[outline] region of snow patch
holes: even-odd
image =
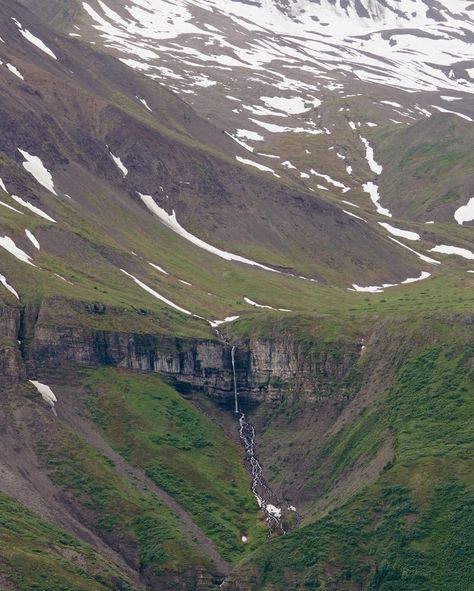
[[[310,173],[313,175],[324,179],[329,183],[338,188],[341,188],[343,193],[350,191],[350,188],[338,181],[333,179],[328,175],[324,174],[318,172],[311,168]]]
[[[109,148],[109,153],[114,162],[119,169],[122,173],[124,177],[128,174],[128,170],[124,165],[120,158],[120,157],[114,155]]]
[[[25,228],[25,233],[28,238],[32,243],[37,250],[40,250],[40,244],[36,238],[30,230],[26,229]]]
[[[24,207],[30,210],[39,216],[51,222],[56,223],[56,220],[55,220],[36,206],[25,200],[15,195],[11,195],[11,198]]]
[[[402,280],[402,284],[408,284],[423,280],[428,278],[432,275],[430,273],[426,272],[422,272],[419,277],[415,278],[408,278],[403,281]]]
[[[300,127],[290,127],[273,124],[250,118],[250,121],[262,127],[268,131],[274,133],[302,133],[310,135],[319,135],[324,133],[324,131],[319,129],[311,129]]]
[[[430,252],[435,252],[445,254],[453,254],[465,258],[469,260],[474,260],[474,253],[467,249],[454,246],[450,245],[438,245],[430,249]]]
[[[148,262],[148,264],[160,272],[166,275],[168,275],[170,274],[161,267],[151,262]]]
[[[262,96],[261,99],[266,105],[270,107],[286,113],[289,115],[302,114],[321,104],[321,101],[317,99],[313,99],[309,108],[306,101],[300,97],[287,98],[276,96],[272,97]]]
[[[381,100],[380,102],[383,104],[396,107],[398,108],[402,108],[402,104],[401,106],[399,103],[386,100]]]
[[[222,324],[229,322],[233,322],[239,318],[239,316],[229,316],[222,320],[218,320],[208,321],[211,326],[211,327],[216,328]]]
[[[145,99],[137,97],[136,97],[145,107],[148,111],[153,112],[152,110]]]
[[[374,151],[370,144],[366,138],[361,137],[360,139],[366,148],[366,159],[372,172],[378,175],[382,174],[383,169],[382,165],[377,163],[374,158]]]
[[[181,226],[177,220],[174,210],[172,214],[168,214],[165,210],[157,205],[151,196],[144,195],[139,193],[140,197],[149,210],[159,218],[162,223],[179,235],[200,248],[228,261],[235,261],[276,273],[281,273],[277,270],[241,256],[230,253],[219,249],[207,243],[190,233]]]
[[[9,209],[13,211],[22,215],[24,213],[11,206],[7,204],[2,201],[0,201],[0,205]]]
[[[375,206],[378,213],[387,217],[392,217],[391,212],[387,208],[383,208],[379,203],[380,199],[380,193],[379,195],[378,185],[377,185],[371,181],[363,184],[363,190],[369,194],[371,199]]]
[[[224,133],[241,146],[248,151],[252,153],[254,152],[254,148],[248,145],[248,144],[229,133],[225,131]]]
[[[34,35],[27,29],[23,29],[21,24],[13,18],[20,30],[20,32],[23,36],[27,40],[49,56],[54,59],[57,60],[56,56],[50,48],[40,39]]]
[[[237,156],[236,155],[236,160],[242,163],[247,165],[252,166],[262,171],[272,173],[275,177],[280,178],[278,174],[272,169],[271,168],[251,160]]]
[[[31,262],[31,257],[25,252],[16,246],[15,242],[7,236],[2,236],[4,237],[0,237],[0,245],[14,256],[19,260],[32,266],[36,266]]]
[[[352,287],[353,287],[352,291],[360,292],[375,293],[381,293],[385,290],[383,286],[371,286],[363,287],[353,283]]]
[[[399,284],[383,284],[380,286],[371,286],[363,287],[353,283],[352,289],[349,288],[350,291],[362,292],[371,293],[383,293],[385,289],[397,286]],[[420,276],[415,278],[408,278],[402,281],[401,284],[409,284],[413,283],[429,278],[431,274],[427,272],[421,272]]]
[[[346,214],[350,216],[360,220],[366,223],[369,223],[365,219],[355,214],[343,209],[342,211]]]
[[[28,380],[37,390],[41,395],[44,401],[51,406],[55,413],[55,405],[57,401],[57,398],[50,387],[47,385],[35,380]]]
[[[46,168],[40,158],[32,155],[25,151],[18,148],[19,151],[25,159],[23,166],[37,181],[39,183],[55,195],[57,195],[56,190],[55,192],[52,176]]]
[[[431,258],[418,252],[404,244],[396,239],[389,236],[388,238],[400,246],[408,250],[414,254],[419,258],[425,262],[432,264],[441,264],[440,261]]]
[[[468,201],[467,205],[462,206],[455,211],[454,217],[457,223],[461,225],[466,222],[474,220],[474,197]]]
[[[247,130],[245,129],[236,129],[236,134],[239,139],[246,139],[252,141],[263,141],[265,137],[256,132]]]
[[[8,282],[5,276],[1,274],[0,275],[0,283],[10,292],[19,300],[20,298],[17,292]]]
[[[385,228],[389,232],[393,235],[405,238],[409,240],[416,241],[421,239],[419,234],[415,232],[403,230],[395,227],[387,223],[379,222],[379,225]]]
[[[342,200],[342,203],[344,203],[348,205],[352,206],[359,209],[360,207],[357,205],[351,202],[346,200]]]
[[[9,71],[16,76],[22,80],[24,80],[24,78],[17,68],[10,63],[7,63],[6,66]]]
[[[193,315],[190,311],[186,310],[160,294],[144,283],[123,269],[120,269],[122,273],[123,273],[129,277],[138,285],[157,299],[165,303],[175,309],[187,315]]]
[[[262,309],[268,309],[278,311],[286,312],[290,312],[292,311],[288,309],[276,308],[266,305],[259,304],[247,297],[244,297],[244,301],[248,304]]]
[[[431,105],[432,107],[436,109],[442,113],[451,114],[455,115],[461,118],[470,122],[474,122],[472,118],[464,114],[457,112],[445,109],[441,107],[435,105]]]

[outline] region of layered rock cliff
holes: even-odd
[[[21,330],[21,317],[20,310],[15,307],[1,305],[0,308],[0,383],[4,388],[15,384],[21,379],[24,373],[19,337]]]
[[[60,319],[55,323],[54,305],[58,302],[45,300],[40,307],[28,306],[23,310],[2,307],[2,336],[10,344],[3,349],[0,362],[8,379],[19,380],[23,371],[30,377],[59,373],[64,364],[71,363],[96,366],[111,366],[159,373],[173,381],[180,390],[199,389],[220,402],[225,403],[233,398],[233,378],[231,354],[231,344],[218,339],[199,339],[138,332],[125,332],[92,326],[87,317],[97,312],[88,305],[80,304],[83,324],[65,325]],[[340,395],[344,390],[344,382],[359,355],[359,345],[300,343],[296,340],[245,339],[231,343],[235,346],[235,365],[237,385],[242,400],[249,402],[276,401],[286,392],[297,390],[309,397],[319,397],[331,394],[336,383]],[[113,318],[114,311],[102,309],[100,313]]]

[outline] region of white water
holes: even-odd
[[[246,457],[252,480],[251,490],[256,499],[260,508],[266,515],[266,521],[268,528],[269,536],[274,530],[279,530],[283,533],[286,533],[281,520],[281,509],[270,503],[265,497],[271,497],[272,493],[263,478],[263,469],[256,455],[256,435],[254,427],[247,421],[244,413],[241,413],[239,421],[239,435],[246,452]]]
[[[244,413],[239,410],[237,385],[235,367],[235,345],[231,350],[231,354],[235,403],[235,414],[240,412],[239,425],[239,437],[245,449],[247,461],[252,480],[251,490],[257,501],[260,508],[266,515],[266,521],[268,528],[269,535],[278,528],[284,535],[285,531],[281,518],[281,509],[270,502],[266,499],[271,499],[272,493],[265,481],[263,477],[263,469],[256,456],[256,435],[254,427],[247,420]]]
[[[237,413],[239,412],[238,399],[238,393],[236,381],[235,362],[235,346],[233,346],[231,350],[231,355],[232,367],[233,375],[234,395],[234,399],[235,403],[234,412]]]

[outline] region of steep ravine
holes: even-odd
[[[55,314],[59,304],[54,300],[20,308],[0,306],[1,349],[0,354],[1,379],[6,388],[30,379],[38,379],[45,383],[67,383],[70,366],[101,367],[106,366],[161,374],[181,393],[201,391],[225,410],[244,412],[251,423],[245,431],[250,433],[253,424],[257,429],[257,440],[265,430],[268,416],[296,400],[319,407],[336,400],[342,401],[353,391],[353,372],[361,353],[361,343],[333,342],[304,342],[286,337],[277,339],[249,338],[228,342],[222,339],[200,339],[106,329],[117,325],[115,311],[100,307],[101,326],[94,325],[99,307],[75,303],[81,307],[81,325],[75,317],[69,327],[63,320],[64,314]]]
[[[37,379],[46,384],[54,385],[54,391],[61,392],[61,403],[65,404],[64,392],[71,390],[71,368],[107,366],[143,372],[159,373],[184,394],[201,392],[211,399],[225,415],[235,410],[236,398],[240,415],[240,440],[246,452],[247,466],[253,478],[252,461],[259,467],[252,491],[264,501],[264,506],[283,512],[282,517],[267,511],[269,533],[281,533],[294,524],[294,514],[282,487],[274,495],[272,483],[266,483],[266,458],[259,455],[262,423],[253,424],[256,408],[278,408],[289,395],[297,395],[309,402],[331,396],[336,390],[341,396],[360,354],[360,344],[326,343],[303,343],[288,338],[276,339],[242,339],[229,343],[222,340],[189,338],[107,329],[107,325],[116,327],[112,311],[107,311],[101,321],[103,326],[93,326],[95,308],[84,306],[83,325],[75,321],[73,326],[67,326],[59,313],[57,323],[52,322],[56,310],[47,301],[40,305],[22,307],[0,306],[0,327],[2,333],[0,359],[2,385],[11,392],[20,391],[26,380]],[[60,421],[64,415],[81,417],[81,413],[72,411],[72,398],[63,410],[58,408]],[[67,424],[74,428],[74,421],[68,419]],[[220,573],[226,570],[220,565]]]
[[[235,353],[236,347],[232,345],[231,352],[231,357],[234,392],[234,412],[239,415],[239,438],[245,450],[246,462],[251,478],[251,489],[260,509],[266,514],[266,520],[269,536],[275,531],[285,533],[285,530],[282,519],[282,509],[271,503],[273,494],[264,479],[263,474],[263,468],[257,457],[256,446],[256,430],[240,407],[239,394],[237,385],[236,374]]]

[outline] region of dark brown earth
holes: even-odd
[[[306,274],[319,279],[345,277],[344,282],[398,280],[417,273],[406,254],[375,229],[343,213],[340,208],[292,184],[289,178],[275,179],[267,173],[253,172],[235,162],[235,155],[247,157],[248,153],[211,124],[198,116],[183,102],[170,92],[82,42],[41,29],[41,36],[59,56],[59,61],[47,59],[22,39],[15,24],[10,19],[11,9],[0,14],[2,33],[9,42],[0,48],[0,59],[14,62],[23,73],[25,82],[12,75],[0,79],[0,150],[5,154],[0,164],[0,175],[12,192],[63,218],[68,210],[93,222],[124,246],[128,241],[111,214],[118,207],[125,208],[137,229],[154,222],[136,193],[151,194],[169,213],[173,208],[184,226],[205,240],[279,268]],[[54,201],[38,187],[21,167],[18,146],[40,157],[55,179],[60,197]],[[86,247],[64,235],[58,226],[49,231],[44,247],[68,261],[73,253]],[[28,12],[15,5],[13,14],[34,32],[39,26]],[[121,159],[130,172],[125,179],[110,157],[106,145]],[[136,98],[142,95],[153,110],[152,116]]]

